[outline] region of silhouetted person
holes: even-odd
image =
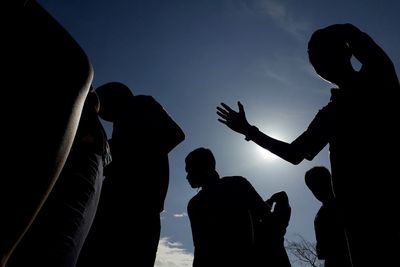
[[[45,10],[33,0],[7,0],[2,3],[2,12],[7,15],[7,22],[4,21],[2,29],[2,50],[1,54],[2,76],[2,96],[3,102],[0,110],[5,128],[1,133],[3,158],[1,162],[2,176],[0,180],[0,266],[5,266],[7,259],[34,219],[47,197],[58,177],[69,153],[76,131],[81,111],[93,77],[91,65],[85,53],[65,29]]]
[[[321,166],[317,166],[308,170],[305,174],[305,183],[317,200],[319,200],[322,204],[315,217],[314,224],[316,243],[317,258],[325,262],[324,267],[351,267],[351,261],[349,256],[348,247],[342,220],[342,216],[337,206],[333,191],[330,171],[325,167]]]
[[[99,206],[92,229],[82,251],[79,266],[135,266],[146,267],[154,265],[160,234],[160,214],[163,210],[169,182],[169,170],[168,153],[184,140],[185,136],[183,132],[164,109],[152,96],[140,95],[134,96],[130,89],[124,84],[116,82],[111,82],[99,86],[96,90],[102,103],[99,115],[105,120],[113,123],[111,143],[112,162],[106,170],[106,178],[104,182]]]
[[[340,208],[344,213],[344,223],[352,260],[354,267],[363,266],[394,266],[399,263],[396,255],[400,248],[400,218],[399,214],[400,204],[400,179],[394,176],[397,171],[398,154],[393,152],[399,149],[397,120],[399,121],[398,103],[400,88],[394,65],[386,54],[367,34],[350,24],[335,24],[314,32],[308,44],[308,52],[310,61],[318,75],[327,81],[338,86],[332,92],[331,101],[319,111],[306,130],[290,144],[273,138],[263,133],[247,122],[243,106],[239,101],[239,113],[222,103],[218,110],[219,120],[233,130],[246,136],[246,140],[251,140],[280,157],[294,164],[298,164],[304,159],[311,160],[329,143],[333,189]],[[361,68],[356,72],[351,63],[352,55],[361,63]]]
[[[97,114],[100,105],[96,92],[90,91],[86,99],[79,125],[72,147],[62,171],[51,193],[29,229],[16,248],[9,261],[9,267],[27,267],[31,266],[52,267],[74,267],[79,254],[94,218],[99,200],[103,177],[103,169],[111,160],[106,134]]]
[[[255,231],[256,237],[255,235],[258,252],[259,266],[291,267],[291,264],[284,245],[284,237],[286,233],[286,229],[289,224],[291,213],[291,208],[289,204],[289,200],[286,192],[282,191],[273,194],[270,198],[265,201],[269,208],[268,213],[260,220],[257,227],[262,228]]]
[[[259,255],[256,246],[256,238],[259,234],[258,222],[264,219],[263,227],[267,225],[268,216],[270,216],[270,207],[263,200],[246,178],[239,176],[220,177],[216,169],[216,162],[211,150],[204,148],[198,148],[189,153],[185,160],[186,165],[187,179],[192,188],[202,188],[189,202],[187,209],[191,225],[194,247],[194,256],[193,267],[258,266]],[[263,263],[270,261],[268,249],[263,253]]]

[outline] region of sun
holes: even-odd
[[[267,125],[263,125],[262,123],[257,126],[263,134],[264,133],[268,133],[268,136],[272,138],[277,140],[281,140],[284,142],[288,139],[287,136],[290,131],[285,127],[280,124],[280,122],[278,123],[271,121],[268,126],[267,128]],[[258,162],[262,161],[275,162],[279,162],[280,157],[272,153],[268,150],[258,145],[254,142],[251,142],[252,146],[250,149],[251,149],[251,153],[253,153],[254,154],[253,159]],[[269,129],[272,128],[281,129],[277,131],[276,131]],[[266,129],[265,131],[263,130]]]

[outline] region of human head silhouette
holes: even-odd
[[[84,111],[91,109],[95,111],[97,113],[99,113],[100,109],[100,100],[98,95],[94,89],[92,88],[94,87],[90,87],[90,90],[87,96],[85,101],[83,110],[86,110]]]
[[[339,33],[337,25],[332,25],[330,26],[316,30],[312,35],[308,43],[308,52],[309,60],[318,75],[329,82],[333,83],[340,86],[349,76],[355,72],[351,62],[352,53],[346,41],[341,33]]]
[[[317,166],[308,170],[305,174],[305,182],[307,186],[316,198],[323,203],[333,198],[333,193],[331,181],[331,176],[330,172],[326,167],[322,166]]]
[[[218,174],[215,169],[216,167],[216,162],[211,149],[201,147],[196,149],[189,153],[185,159],[185,165],[186,163],[185,169],[187,173],[187,179],[192,188],[196,188],[203,187],[213,181],[219,178]]]
[[[99,116],[106,121],[113,122],[120,114],[126,106],[130,104],[133,97],[134,96],[131,90],[125,84],[118,82],[110,82],[102,85],[96,88],[95,92],[96,92],[100,100],[100,105]]]

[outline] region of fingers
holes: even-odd
[[[217,107],[217,114],[222,114],[226,116],[230,113],[226,110],[220,107]]]
[[[232,109],[227,105],[223,103],[221,103],[221,106],[227,110],[229,112],[234,112],[234,110]]]
[[[244,113],[244,108],[240,101],[238,101],[239,114],[240,113]]]
[[[234,120],[236,116],[237,118],[238,112],[234,111],[234,110],[224,103],[220,103],[221,106],[217,106],[216,108],[217,110],[217,114],[220,118],[219,117],[218,121],[226,125],[228,125],[229,122],[230,124],[233,118]],[[244,109],[242,104],[239,102],[238,101],[239,108],[239,112],[244,113]]]
[[[227,124],[228,119],[231,114],[235,113],[237,113],[233,110],[227,105],[223,103],[221,103],[221,106],[223,107],[217,106],[217,114],[220,118],[219,121],[225,124]]]
[[[229,115],[225,112],[223,112],[217,111],[217,115],[221,117],[222,119],[227,120],[228,116]]]
[[[227,125],[227,121],[226,120],[218,119],[218,121],[226,125]]]

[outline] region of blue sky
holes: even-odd
[[[305,161],[298,166],[294,166],[280,159],[272,158],[264,151],[218,122],[215,108],[221,101],[235,107],[239,99],[243,104],[250,122],[272,136],[290,142],[303,131],[319,109],[329,101],[331,86],[317,77],[308,62],[306,50],[308,39],[314,30],[335,23],[352,23],[371,35],[393,60],[398,73],[400,69],[399,1],[346,0],[301,0],[116,0],[112,1],[96,0],[39,0],[41,4],[73,35],[87,53],[94,68],[94,87],[109,81],[121,81],[131,87],[134,93],[151,95],[159,101],[186,133],[186,140],[170,154],[171,179],[165,210],[162,214],[162,239],[157,266],[191,266],[191,254],[193,250],[189,221],[186,214],[186,205],[190,198],[196,194],[196,190],[191,189],[185,178],[184,159],[189,152],[200,146],[208,147],[215,153],[219,175],[241,175],[246,177],[265,199],[277,191],[284,190],[288,193],[292,209],[292,215],[286,238],[291,239],[300,234],[310,241],[314,241],[313,220],[319,204],[305,186],[303,177],[306,170],[316,165],[329,166],[327,147],[311,162]],[[109,134],[111,125],[105,124]]]

